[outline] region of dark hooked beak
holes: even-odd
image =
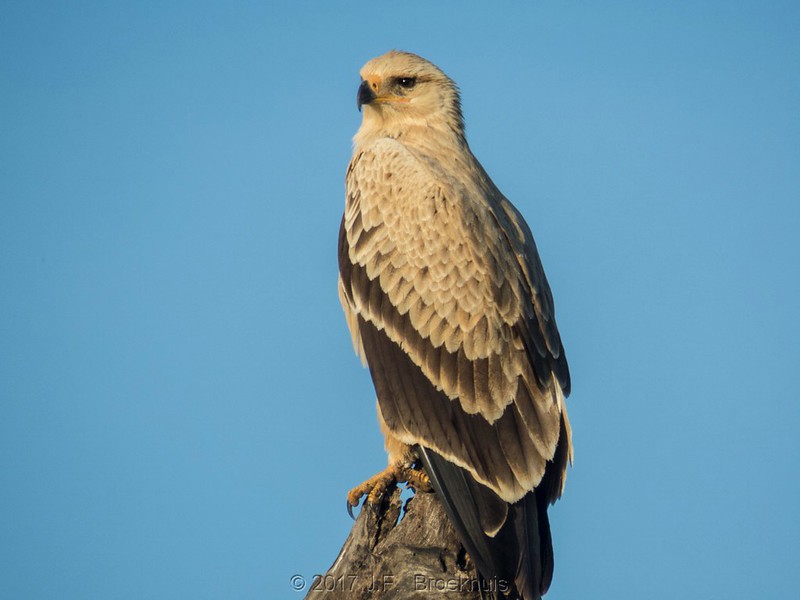
[[[363,104],[368,104],[374,100],[376,96],[371,87],[368,81],[364,80],[361,83],[358,89],[357,98],[357,103],[358,109],[360,112]]]

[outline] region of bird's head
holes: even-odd
[[[359,135],[379,134],[395,137],[416,126],[447,131],[462,136],[464,128],[460,105],[459,91],[454,82],[432,63],[412,53],[391,51],[367,62],[360,71],[361,81],[357,96],[358,109],[364,111],[363,122]]]

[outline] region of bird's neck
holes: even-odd
[[[448,146],[455,148],[466,146],[461,119],[451,115],[445,111],[438,111],[431,115],[423,116],[418,113],[394,111],[390,109],[365,106],[362,123],[353,140],[355,147],[364,147],[381,138],[390,138],[399,140],[405,144],[412,145],[416,143],[434,143],[439,147]]]
[[[454,152],[471,154],[463,132],[446,125],[426,122],[402,122],[394,121],[390,123],[365,118],[353,140],[355,150],[364,149],[381,139],[388,138],[397,140],[409,148],[418,150],[426,154],[442,152],[450,153]]]

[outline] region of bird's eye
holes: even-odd
[[[410,89],[414,87],[416,83],[416,78],[412,77],[401,77],[396,80],[399,86],[406,89]]]

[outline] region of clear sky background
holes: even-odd
[[[4,2],[0,10],[0,597],[19,599],[300,599],[288,579],[326,571],[349,531],[344,492],[385,465],[369,376],[354,355],[336,294],[336,245],[350,141],[361,120],[355,104],[359,67],[393,47],[431,58],[460,84],[471,146],[497,184],[529,220],[545,263],[573,376],[569,407],[577,453],[564,497],[551,511],[556,557],[555,579],[548,598],[791,598],[800,586],[800,377],[800,5],[795,2],[454,2],[352,3],[316,2]]]

